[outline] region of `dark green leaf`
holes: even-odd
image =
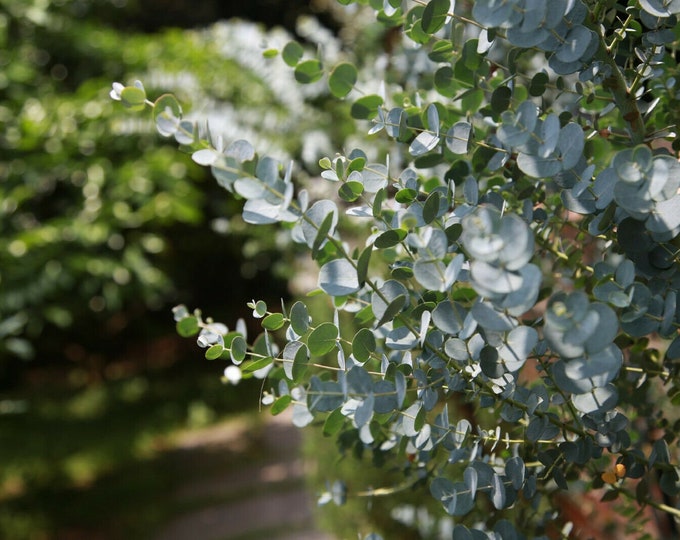
[[[350,162],[347,167],[348,172],[350,173],[354,171],[362,171],[366,165],[367,159],[364,155],[360,155],[357,157],[352,158]]]
[[[406,266],[398,266],[393,268],[391,272],[391,276],[395,279],[402,280],[406,280],[411,279],[414,275],[414,271],[412,267]]]
[[[388,248],[394,246],[398,244],[406,238],[407,234],[406,230],[400,229],[390,229],[380,234],[375,240],[374,246],[379,249],[383,249]]]
[[[380,217],[382,210],[382,204],[386,198],[386,192],[384,188],[381,188],[376,194],[374,198],[373,205],[373,217]]]
[[[199,323],[197,318],[193,316],[189,316],[182,319],[176,323],[176,329],[178,334],[182,337],[190,337],[197,334],[199,330]]]
[[[339,408],[334,410],[329,414],[324,423],[323,428],[323,434],[326,436],[333,436],[337,434],[342,428],[347,418],[342,414],[342,410],[343,409]]]
[[[257,318],[261,318],[265,316],[267,311],[267,305],[264,301],[260,300],[254,304],[253,309],[253,317]]]
[[[279,329],[284,326],[285,320],[283,314],[279,313],[272,313],[264,318],[261,323],[263,328],[271,331],[275,331]]]
[[[600,500],[603,502],[610,502],[616,500],[619,496],[620,492],[616,489],[611,489],[606,491]]]
[[[282,51],[282,57],[285,63],[291,67],[295,67],[303,56],[304,52],[303,48],[299,43],[295,41],[291,41],[285,45]]]
[[[295,383],[299,382],[300,380],[308,370],[309,358],[309,349],[304,344],[300,347],[299,347],[295,353],[292,369],[292,378]]]
[[[377,115],[377,110],[383,103],[383,99],[377,95],[367,95],[369,96],[364,96],[356,100],[351,107],[351,116],[356,119],[369,119]]]
[[[481,89],[475,88],[467,91],[460,95],[462,109],[468,111],[473,111],[478,110],[481,106],[484,100],[484,93]]]
[[[382,317],[381,317],[376,326],[381,326],[387,322],[391,321],[401,312],[404,307],[406,300],[405,296],[400,295],[393,299],[386,307]]]
[[[434,73],[434,83],[437,90],[442,96],[449,97],[453,97],[456,93],[459,87],[456,83],[454,72],[450,66],[442,66]]]
[[[349,63],[340,63],[334,67],[330,74],[328,82],[329,88],[333,95],[338,98],[344,98],[352,89],[357,80],[357,70],[355,66]]]
[[[358,362],[362,363],[367,361],[372,353],[376,351],[376,342],[374,334],[370,329],[362,328],[355,335],[352,341],[352,353]]]
[[[418,197],[418,192],[414,189],[401,189],[396,193],[395,198],[396,201],[402,204],[408,204],[414,201]]]
[[[517,490],[521,489],[524,483],[526,471],[526,467],[521,457],[515,456],[506,461],[505,468],[506,474],[511,480],[513,488]]]
[[[450,0],[431,0],[424,9],[421,24],[423,29],[426,33],[433,34],[435,33],[444,26],[450,6]]]
[[[280,397],[272,404],[271,411],[271,415],[277,415],[284,411],[291,403],[292,399],[290,395],[287,394]]]
[[[509,87],[505,86],[500,86],[493,91],[490,102],[492,110],[497,114],[499,114],[508,109],[512,96],[512,92]]]
[[[353,202],[359,198],[363,192],[364,188],[363,184],[359,182],[350,181],[342,184],[338,191],[338,195],[345,201],[349,202]]]
[[[368,246],[360,253],[357,263],[357,277],[360,287],[363,287],[366,281],[370,260],[372,252],[372,246]]]
[[[534,97],[539,97],[543,95],[546,90],[546,86],[549,81],[548,75],[544,72],[537,72],[533,77],[530,84],[529,89],[529,94]]]
[[[247,351],[247,344],[245,340],[242,336],[236,336],[231,343],[230,353],[232,361],[236,364],[241,363],[245,359]]]
[[[501,377],[506,371],[501,361],[500,362],[497,350],[493,347],[489,346],[482,347],[480,354],[480,366],[484,374],[488,377],[493,379]]]
[[[310,84],[319,80],[323,74],[323,69],[321,63],[315,59],[308,60],[298,63],[295,69],[295,79],[302,84]]]
[[[309,315],[307,307],[303,302],[297,300],[293,305],[290,311],[290,323],[294,332],[300,336],[304,335],[307,331],[309,327]]]
[[[312,246],[312,257],[316,258],[319,252],[320,247],[326,242],[327,236],[333,225],[336,218],[335,214],[331,212],[327,214],[321,223],[316,233]]]
[[[423,206],[423,220],[428,224],[432,222],[438,216],[440,208],[440,204],[441,196],[440,192],[434,190],[427,198]]]
[[[314,329],[308,338],[308,346],[312,356],[322,356],[333,350],[335,348],[338,336],[338,328],[332,323],[328,322],[324,322]]]
[[[243,365],[241,369],[242,369],[243,373],[252,373],[268,366],[273,363],[274,359],[271,357],[265,357],[253,361]]]
[[[215,344],[208,348],[205,353],[205,358],[208,360],[214,360],[220,358],[225,348],[220,344]]]
[[[459,223],[455,223],[447,227],[445,231],[447,238],[448,244],[452,244],[458,240],[462,232],[462,225]]]
[[[453,55],[454,47],[452,41],[446,41],[442,40],[434,43],[428,55],[430,59],[434,62],[439,63],[444,62],[448,62],[452,59]]]

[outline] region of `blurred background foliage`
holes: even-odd
[[[171,91],[205,115],[218,112],[229,126],[210,126],[228,136],[249,136],[257,129],[258,141],[283,156],[300,156],[308,127],[325,123],[317,107],[312,113],[290,83],[282,93],[258,72],[263,60],[257,55],[268,36],[252,25],[220,25],[200,31],[161,30],[156,34],[130,33],[123,22],[141,12],[138,5],[96,1],[32,2],[3,0],[0,92],[3,158],[0,187],[2,236],[0,240],[0,335],[3,339],[0,383],[11,384],[22,367],[12,357],[54,363],[63,355],[69,361],[87,365],[88,376],[98,376],[106,361],[91,358],[96,354],[120,352],[130,333],[148,333],[153,324],[148,311],[164,311],[168,304],[195,294],[207,309],[216,305],[214,290],[229,282],[231,290],[248,290],[241,278],[252,278],[263,269],[275,279],[283,267],[272,263],[270,235],[263,231],[231,230],[227,221],[232,214],[227,198],[213,196],[218,187],[171,145],[160,144],[146,120],[132,118],[107,98],[110,81],[133,77],[143,78],[151,92]],[[145,4],[144,13],[165,13],[158,25],[190,20],[188,4],[175,11]],[[195,262],[207,272],[197,288],[187,259]],[[243,245],[258,255],[246,264],[240,258]],[[277,294],[283,286],[272,283],[271,292]],[[212,221],[213,237],[203,226]],[[286,39],[281,31],[271,38]],[[229,230],[229,237],[215,236]]]
[[[293,274],[294,251],[268,227],[246,228],[234,201],[170,141],[160,140],[147,116],[133,116],[108,97],[112,81],[143,80],[150,96],[173,91],[196,119],[214,118],[209,127],[229,140],[246,137],[264,152],[303,163],[297,174],[313,184],[318,158],[342,147],[354,129],[347,108],[330,99],[323,84],[301,89],[279,58],[264,60],[263,49],[283,46],[294,34],[313,50],[322,45],[326,55],[343,56],[342,28],[369,50],[381,48],[381,36],[345,20],[349,15],[329,1],[194,2],[183,0],[0,0],[0,464],[0,538],[148,537],[148,531],[173,512],[164,502],[173,475],[158,475],[165,463],[157,460],[170,434],[179,429],[204,426],[229,414],[257,408],[258,383],[226,389],[218,379],[222,367],[205,362],[190,345],[176,338],[169,308],[180,302],[200,307],[220,320],[249,319],[246,301],[258,297],[275,303],[289,294],[285,281]]]

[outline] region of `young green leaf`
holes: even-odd
[[[199,332],[199,323],[197,318],[193,316],[189,316],[179,320],[176,324],[176,329],[178,334],[182,337],[189,337],[195,335]]]
[[[319,80],[323,75],[323,69],[320,61],[314,59],[303,61],[297,64],[294,71],[295,79],[302,84],[310,84]]]
[[[331,92],[336,98],[344,98],[353,88],[357,80],[358,73],[356,67],[352,64],[344,62],[335,66],[331,72],[328,81],[328,85]]]
[[[281,396],[272,404],[270,411],[271,411],[272,415],[277,415],[281,413],[286,410],[292,401],[292,397],[288,394]]]
[[[339,333],[337,327],[332,323],[328,322],[324,322],[313,330],[309,336],[307,341],[310,352],[312,356],[322,356],[333,350],[336,346]]]
[[[297,41],[292,41],[287,43],[284,47],[282,51],[282,57],[285,63],[291,67],[295,67],[303,56],[304,52],[303,48]]]

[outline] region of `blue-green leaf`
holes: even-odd
[[[434,149],[439,144],[440,140],[439,136],[427,131],[423,131],[413,140],[409,147],[409,151],[413,157],[417,157],[427,153]]]
[[[464,307],[460,304],[456,302],[452,302],[445,300],[437,305],[432,314],[432,320],[436,327],[447,334],[455,336],[462,330],[467,313]],[[464,352],[467,354],[467,350]]]
[[[309,248],[312,248],[319,237],[320,241],[318,247],[322,247],[326,240],[326,234],[333,234],[338,218],[338,212],[336,204],[329,200],[320,200],[310,207],[305,214],[307,219],[303,219],[300,224],[304,238]],[[327,229],[323,235],[320,234],[320,229],[325,220],[328,225]]]
[[[377,319],[383,319],[389,305],[398,306],[398,312],[405,307],[408,296],[408,291],[405,286],[395,280],[388,280],[379,287],[380,294],[373,292],[371,299],[371,306],[374,314]],[[393,302],[399,298],[399,302]]]
[[[505,507],[507,498],[506,497],[506,491],[503,479],[500,475],[494,473],[491,486],[491,500],[495,508],[499,510],[503,509]]]
[[[499,348],[499,354],[503,361],[507,370],[510,372],[516,371],[522,367],[531,352],[538,342],[538,334],[534,328],[526,326],[520,326],[511,330],[506,339],[504,344]]]
[[[505,314],[496,310],[487,302],[476,302],[473,306],[471,310],[472,315],[479,324],[481,326],[487,330],[494,331],[510,331],[516,324],[516,322]]]
[[[511,481],[513,488],[517,490],[521,489],[524,483],[526,472],[526,467],[522,458],[518,456],[507,459],[505,465],[505,473]]]
[[[353,265],[347,259],[335,259],[323,265],[320,270],[318,280],[319,286],[323,291],[332,296],[343,296],[348,295],[360,289],[357,272]]]
[[[451,152],[455,154],[466,154],[468,151],[469,143],[472,127],[470,123],[464,121],[460,121],[453,125],[448,131],[446,137],[446,145]]]
[[[375,403],[375,398],[373,393],[369,393],[360,403],[357,407],[354,413],[354,420],[358,428],[360,428],[369,423],[373,416]]]
[[[399,107],[395,107],[388,112],[385,121],[385,128],[387,133],[390,137],[397,138],[400,136],[400,132],[405,128],[405,121],[406,115],[403,109]]]
[[[161,135],[166,137],[174,135],[180,125],[182,114],[182,109],[176,98],[170,94],[162,94],[155,102],[153,108],[153,116],[157,130]]]
[[[576,25],[570,29],[564,38],[563,44],[556,50],[555,55],[558,60],[566,63],[580,60],[590,45],[591,41],[598,38],[593,32],[584,26],[580,25]]]
[[[609,383],[607,386],[603,387],[594,388],[591,392],[572,396],[572,401],[576,409],[586,414],[591,414],[597,412],[605,412],[614,408],[618,401],[618,393],[616,387]]]
[[[418,435],[422,426],[422,421],[418,422],[418,417],[421,416],[421,411],[423,411],[422,402],[416,401],[405,410],[402,414],[402,426],[406,436],[411,437]]]
[[[640,0],[640,7],[648,13],[656,17],[665,18],[675,14],[680,14],[680,0]]]
[[[426,289],[440,291],[446,291],[450,285],[446,279],[446,267],[442,261],[435,259],[418,259],[413,266],[413,271],[416,281]]]
[[[473,9],[472,13],[475,20],[484,26],[490,28],[507,26],[512,27],[517,20],[522,16],[516,8],[515,2],[509,1],[487,0],[478,0],[473,3]]]
[[[327,412],[331,412],[341,406],[344,401],[344,394],[340,384],[334,381],[321,381],[318,377],[314,376],[310,379],[310,388],[307,394],[308,406],[310,411]]]
[[[597,353],[578,358],[567,360],[560,360],[553,365],[553,375],[558,386],[564,391],[576,394],[586,393],[597,387],[603,387],[616,378],[622,365],[623,357],[621,352],[616,345],[610,344],[607,348]]]
[[[522,145],[528,141],[532,134],[536,125],[538,118],[538,107],[532,102],[528,100],[521,103],[514,114],[508,110],[501,115],[502,123],[497,132],[497,138],[507,147],[517,147]]]
[[[234,338],[231,343],[230,348],[230,356],[233,363],[237,365],[241,363],[245,359],[247,351],[247,344],[244,338],[239,335]]]
[[[373,387],[373,380],[367,371],[361,366],[354,365],[347,373],[346,380],[349,393],[357,394],[360,397],[364,397],[372,391]]]
[[[467,466],[464,472],[464,482],[469,491],[472,498],[474,498],[476,494],[478,483],[478,474],[477,470],[473,467]]]
[[[585,144],[585,138],[583,128],[574,122],[570,122],[560,130],[558,145],[558,150],[560,154],[562,168],[566,170],[576,166],[580,158],[582,157]]]

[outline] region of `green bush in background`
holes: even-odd
[[[342,122],[321,137],[307,137],[312,126],[330,125],[330,117],[317,90],[300,93],[286,69],[263,77],[262,43],[277,44],[290,38],[281,28],[267,33],[252,23],[221,23],[203,30],[165,30],[155,36],[128,32],[102,22],[107,13],[111,23],[140,7],[132,4],[123,13],[114,2],[52,2],[3,0],[0,6],[0,37],[3,71],[0,77],[0,108],[2,160],[0,171],[0,369],[6,369],[10,357],[34,358],[36,348],[55,359],[63,354],[76,361],[92,350],[113,349],[129,332],[144,340],[144,332],[127,324],[175,300],[187,297],[191,271],[184,265],[187,258],[215,266],[234,279],[287,272],[285,259],[271,256],[276,239],[233,222],[233,203],[213,197],[214,189],[197,166],[158,141],[150,122],[130,118],[112,105],[104,88],[111,75],[144,77],[149,87],[175,91],[200,116],[219,116],[221,123],[210,126],[217,132],[251,137],[278,157],[300,156],[315,170],[318,157],[343,134]],[[241,249],[258,256],[240,264]],[[212,222],[212,231],[198,232],[197,225]],[[310,31],[329,33],[313,23]],[[209,299],[210,291],[203,289],[198,295]]]
[[[109,100],[110,77],[143,77],[152,91],[171,90],[183,98],[188,115],[221,117],[210,128],[228,137],[249,136],[281,159],[300,158],[304,177],[318,173],[318,157],[340,143],[349,129],[348,114],[329,101],[322,87],[301,92],[287,67],[263,77],[263,46],[284,44],[292,33],[242,21],[225,21],[200,29],[169,28],[179,23],[210,23],[218,15],[187,2],[180,13],[145,3],[96,0],[0,0],[0,389],[0,538],[40,538],[82,528],[127,537],[148,537],[149,530],[171,517],[172,471],[164,470],[168,442],[178,429],[204,426],[230,414],[257,407],[256,385],[228,393],[203,365],[191,360],[168,325],[169,307],[179,300],[214,307],[216,312],[233,319],[247,313],[246,300],[263,294],[277,299],[288,294],[283,279],[291,274],[295,253],[283,236],[246,226],[238,217],[239,203],[226,200],[202,169],[157,135],[152,121],[132,117]],[[338,50],[340,40],[313,19],[307,19],[300,29],[312,44],[317,39]],[[201,285],[196,285],[196,268],[201,268]]]

